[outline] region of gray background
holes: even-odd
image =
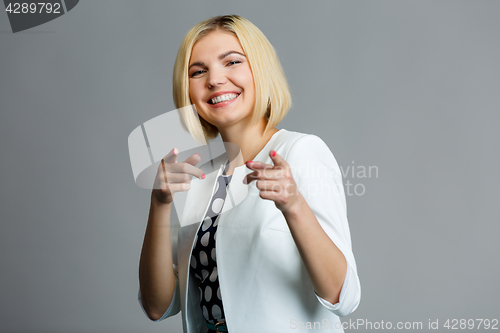
[[[361,305],[347,320],[365,319],[374,322],[422,321],[426,328],[429,319],[438,320],[441,328],[446,319],[499,319],[499,195],[500,19],[500,1],[234,1],[145,2],[121,1],[81,1],[72,11],[55,20],[22,33],[12,34],[5,12],[0,13],[0,146],[1,154],[0,221],[0,332],[180,332],[180,316],[155,324],[145,318],[137,302],[139,256],[149,208],[149,192],[134,185],[127,147],[127,135],[139,124],[174,108],[171,96],[171,73],[177,49],[186,31],[196,23],[213,15],[236,13],[254,22],[276,47],[292,90],[295,106],[279,127],[319,135],[328,145],[345,171],[349,166],[378,166],[378,177],[364,178],[346,176],[346,180],[364,185],[365,194],[348,196],[348,215],[362,289]]]

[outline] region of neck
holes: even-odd
[[[231,127],[218,129],[221,135],[222,141],[231,143],[237,145],[242,154],[240,158],[238,149],[231,149],[235,145],[227,145],[226,149],[229,156],[230,164],[229,169],[227,174],[232,174],[234,168],[241,165],[245,162],[254,159],[267,143],[272,136],[279,130],[273,127],[264,133],[266,126],[268,122],[266,118],[262,118],[258,123],[252,126],[245,125],[241,123]]]

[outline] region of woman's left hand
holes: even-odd
[[[274,151],[271,151],[270,156],[274,165],[267,164],[256,161],[250,161],[246,162],[246,166],[255,172],[250,173],[243,179],[243,183],[247,184],[256,179],[256,186],[260,191],[260,197],[266,199],[274,201],[277,208],[281,210],[284,214],[290,213],[297,207],[298,207],[302,197],[293,178],[290,166],[281,156]]]

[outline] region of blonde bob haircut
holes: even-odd
[[[256,124],[265,115],[268,121],[265,131],[274,127],[284,118],[291,106],[291,94],[281,65],[276,52],[274,48],[262,32],[248,20],[237,15],[226,15],[211,18],[196,25],[187,33],[182,42],[178,52],[173,71],[173,97],[176,107],[179,111],[182,124],[189,133],[196,139],[203,143],[218,136],[218,129],[200,117],[196,116],[195,112],[189,106],[193,104],[189,95],[189,77],[188,70],[192,49],[195,43],[212,31],[221,30],[233,33],[238,39],[249,63],[253,76],[256,96],[251,123]]]

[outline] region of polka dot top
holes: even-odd
[[[200,293],[200,306],[204,317],[206,321],[213,324],[225,318],[219,284],[216,259],[216,248],[215,248],[219,215],[225,202],[227,187],[233,175],[226,175],[228,165],[227,163],[225,169],[222,175],[218,177],[214,195],[207,211],[207,215],[200,225],[195,240],[195,244],[192,252],[190,270],[191,268],[191,275],[195,277]]]

